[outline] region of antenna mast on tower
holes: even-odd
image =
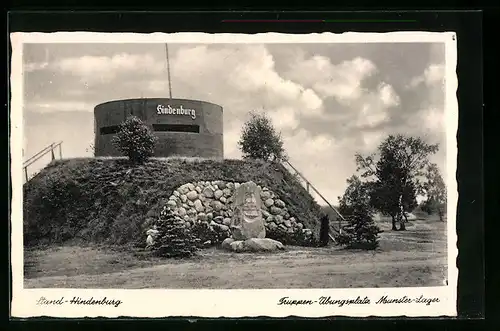
[[[171,78],[170,73],[169,53],[168,50],[168,44],[165,44],[166,52],[167,70],[168,78],[169,92],[170,100],[172,97]]]

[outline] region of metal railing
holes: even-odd
[[[338,221],[338,228],[332,227],[331,225],[334,225],[334,223],[330,222],[330,230],[337,233],[341,233],[342,225],[343,222],[346,222],[345,218],[342,215],[335,207],[331,205],[327,199],[317,190],[305,176],[292,165],[289,161],[285,160],[283,163],[293,169],[293,170],[302,180],[305,184],[305,188],[309,194],[311,189],[326,203],[329,208],[330,208],[339,216]],[[336,241],[335,240],[331,233],[329,233],[329,236],[332,241]]]
[[[25,176],[25,181],[28,182],[29,180],[28,171],[28,167],[40,159],[44,156],[49,153],[51,153],[51,161],[55,160],[56,158],[54,151],[58,148],[59,148],[59,158],[62,159],[62,141],[61,141],[57,143],[53,143],[48,146],[44,148],[34,155],[25,161],[23,163],[23,169]]]

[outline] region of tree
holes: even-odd
[[[376,153],[365,157],[356,153],[357,170],[362,171],[361,176],[370,182],[371,190],[371,205],[384,214],[392,216],[392,229],[397,230],[396,223],[400,224],[400,230],[405,230],[406,213],[411,211],[417,206],[416,195],[423,193],[423,184],[421,180],[429,163],[428,157],[438,151],[438,144],[433,145],[425,143],[421,138],[409,137],[402,135],[390,135],[378,146],[378,161]]]
[[[200,240],[194,236],[189,229],[185,226],[185,222],[178,216],[174,215],[172,211],[167,207],[165,207],[160,214],[159,218],[155,224],[158,231],[158,234],[152,248],[155,255],[170,258],[185,258],[195,255]]]
[[[129,158],[129,160],[135,163],[143,163],[154,154],[154,149],[157,139],[149,127],[145,124],[136,116],[129,116],[120,126],[119,131],[113,139],[112,143],[121,153]]]
[[[427,198],[423,204],[423,210],[430,214],[437,212],[441,221],[443,221],[446,209],[447,199],[447,195],[446,186],[444,181],[436,164],[430,164],[427,169],[426,178],[427,180],[424,186],[425,193]]]
[[[250,113],[251,118],[246,122],[243,128],[240,139],[238,142],[244,158],[259,159],[267,161],[279,161],[287,158],[286,157],[281,136],[274,128],[270,119],[264,114],[259,114],[255,112]]]
[[[373,211],[370,202],[370,184],[363,183],[358,176],[353,176],[347,180],[348,186],[343,196],[339,198],[339,210],[348,223],[337,236],[336,239],[339,244],[348,248],[358,248],[371,250],[377,248],[379,244],[379,239],[378,235],[381,231],[375,223],[373,219]]]

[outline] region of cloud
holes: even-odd
[[[46,69],[49,65],[49,63],[47,62],[31,62],[33,63],[29,63],[25,64],[23,70],[27,72],[32,72],[41,70]]]
[[[47,100],[42,102],[28,102],[25,107],[31,111],[40,112],[70,111],[93,111],[95,105],[90,103],[75,101],[65,101],[51,100]]]
[[[296,59],[297,62],[290,65],[290,70],[287,72],[286,77],[310,87],[324,97],[334,97],[341,102],[347,102],[360,97],[362,93],[361,86],[362,81],[374,74],[377,70],[375,65],[369,60],[363,58],[357,57],[351,60],[347,60],[337,65],[332,64],[329,58],[322,56],[316,55],[306,59]]]
[[[373,78],[378,72],[376,65],[368,59],[357,57],[334,64],[326,56],[314,55],[307,58],[294,57],[294,62],[290,64],[284,76],[308,87],[324,98],[334,98],[342,108],[334,109],[328,109],[329,113],[333,113],[337,116],[345,116],[341,113],[350,112],[350,122],[344,125],[359,127],[375,127],[389,119],[388,109],[400,105],[400,99],[393,87],[382,80],[372,89],[366,87],[362,84],[369,78]]]
[[[277,109],[289,107],[296,108],[299,113],[304,116],[321,116],[323,109],[322,99],[311,89],[307,89],[299,84],[279,75],[275,69],[273,56],[269,52],[264,45],[238,45],[226,47],[210,47],[204,45],[180,49],[175,55],[172,62],[172,74],[177,82],[204,90],[215,100],[228,100],[228,94],[233,94],[235,98],[241,98],[247,101],[247,105],[254,108]],[[259,103],[265,99],[265,104]]]
[[[413,78],[410,82],[408,87],[413,88],[423,84],[427,86],[431,86],[440,85],[444,84],[445,70],[444,65],[440,64],[432,64],[427,67],[422,75]]]
[[[122,53],[111,56],[93,56],[87,55],[76,57],[70,57],[59,59],[50,64],[48,62],[38,63],[29,63],[25,65],[25,70],[30,71],[36,71],[46,69],[50,69],[54,71],[79,77],[81,81],[88,82],[95,82],[108,83],[121,75],[141,72],[151,74],[156,74],[165,70],[164,65],[149,54],[135,54]]]
[[[374,151],[382,139],[391,133],[419,134],[426,132],[434,138],[443,136],[444,89],[440,87],[444,70],[437,57],[431,65],[417,53],[423,45],[405,50],[393,51],[394,45],[359,45],[346,52],[344,46],[319,45],[207,44],[202,45],[172,44],[170,55],[173,97],[210,101],[224,107],[224,153],[226,158],[241,158],[237,143],[243,125],[250,110],[265,111],[283,136],[285,147],[294,165],[333,203],[346,187],[345,179],[355,173],[354,152],[368,153]],[[139,97],[169,97],[164,48],[157,45],[99,46],[79,45],[78,51],[73,51],[69,46],[62,52],[48,44],[52,59],[44,58],[42,48],[30,57],[39,61],[25,63],[25,109],[38,114],[42,120],[31,121],[26,128],[30,147],[39,148],[38,141],[44,144],[63,139],[65,148],[72,156],[87,155],[85,149],[93,140],[92,111],[96,104],[111,100]],[[76,120],[71,113],[61,111],[82,110],[89,116]],[[79,125],[85,122],[85,132]],[[58,115],[60,120],[52,121]]]

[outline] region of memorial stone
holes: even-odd
[[[265,228],[261,210],[261,204],[260,191],[254,182],[248,182],[240,185],[236,190],[234,196],[234,205],[233,214],[231,222],[231,228],[233,239],[238,240],[244,240],[252,238],[265,238]]]

